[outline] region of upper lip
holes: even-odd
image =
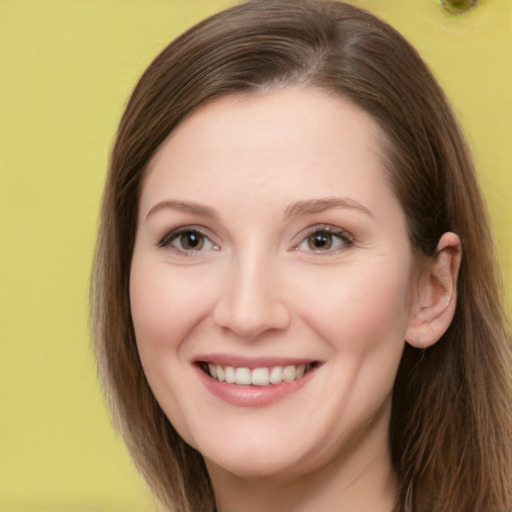
[[[318,363],[317,360],[309,358],[283,357],[248,357],[239,355],[215,354],[208,354],[206,355],[201,355],[194,358],[193,362],[197,364],[204,363],[211,363],[225,366],[240,367],[245,367],[251,369],[263,367],[267,367],[309,364]]]

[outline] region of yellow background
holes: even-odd
[[[0,7],[0,509],[4,511],[154,511],[154,503],[113,430],[96,381],[95,368],[88,340],[88,283],[100,199],[109,150],[122,109],[137,78],[161,48],[185,28],[209,14],[235,2],[227,0],[1,0]],[[363,6],[387,19],[413,42],[433,69],[452,100],[472,146],[493,221],[508,297],[508,313],[512,312],[512,244],[511,227],[512,207],[512,71],[511,0],[483,0],[475,10],[463,16],[451,16],[442,11],[438,0],[352,0],[354,4]]]

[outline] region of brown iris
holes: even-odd
[[[204,236],[196,231],[185,231],[178,236],[182,248],[185,250],[197,251],[202,249],[204,245]]]
[[[332,246],[333,241],[332,240],[332,234],[326,231],[318,231],[311,235],[308,239],[308,246],[311,250],[316,251],[320,251],[329,250]]]

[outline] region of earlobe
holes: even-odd
[[[456,234],[448,232],[442,235],[437,246],[436,256],[432,263],[424,270],[419,278],[415,294],[413,298],[405,339],[409,344],[417,348],[425,349],[436,343],[447,330],[454,316],[457,298],[457,280],[462,254],[460,238]]]

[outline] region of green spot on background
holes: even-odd
[[[205,16],[235,2],[207,0],[87,0],[1,0],[0,5],[0,453],[0,509],[4,512],[47,511],[150,511],[156,507],[113,430],[97,384],[87,331],[88,283],[101,192],[109,152],[119,116],[136,79],[162,47],[183,30]],[[468,14],[453,17],[441,8],[439,1],[353,0],[354,4],[381,15],[413,42],[433,69],[451,99],[473,149],[480,179],[492,218],[511,312],[512,270],[512,99],[511,2],[507,0],[484,0]]]

